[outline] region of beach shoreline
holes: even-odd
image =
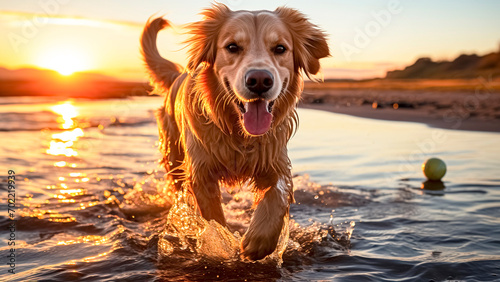
[[[360,117],[383,120],[424,123],[431,127],[459,130],[494,132],[500,132],[500,92],[494,91],[443,91],[419,90],[356,89],[334,89],[329,88],[305,89],[298,107],[302,108],[319,110]]]

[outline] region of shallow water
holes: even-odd
[[[434,129],[421,124],[379,121],[309,110],[299,110],[301,121],[299,130],[290,143],[289,152],[293,165],[296,204],[290,207],[289,235],[283,255],[257,263],[244,262],[237,259],[237,240],[250,219],[252,196],[244,186],[224,192],[225,213],[234,234],[194,216],[187,230],[173,234],[168,227],[183,211],[167,213],[174,201],[164,189],[163,172],[156,163],[160,156],[156,148],[157,130],[152,111],[161,104],[161,97],[147,97],[118,100],[90,100],[58,101],[47,98],[0,98],[0,136],[2,207],[0,218],[1,242],[0,280],[11,281],[39,280],[44,281],[186,281],[201,280],[266,281],[278,280],[375,281],[495,281],[500,279],[500,134]],[[16,191],[15,274],[8,273],[8,230],[11,223],[7,213],[7,181],[8,169],[16,172]],[[441,157],[449,167],[442,186],[425,182],[420,169],[421,163],[430,156]]]

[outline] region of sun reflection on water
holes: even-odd
[[[74,130],[70,131],[65,131],[61,133],[54,134],[53,133],[52,138],[57,139],[63,141],[74,141],[79,137],[83,136],[84,134],[82,129],[80,128],[75,128]]]
[[[81,210],[99,204],[99,199],[82,187],[74,186],[82,183],[89,182],[90,178],[84,172],[67,172],[55,176],[56,183],[44,186],[51,197],[42,202],[35,203],[33,200],[26,204],[37,208],[27,209],[23,211],[28,216],[59,223],[70,223],[78,221],[72,215],[60,212],[59,208],[64,206],[64,210]],[[82,147],[78,145],[78,140],[85,135],[83,128],[88,125],[80,123],[75,120],[80,114],[70,100],[61,104],[57,104],[49,107],[52,112],[58,115],[56,121],[61,129],[54,133],[47,135],[50,137],[48,145],[45,150],[46,154],[57,157],[53,164],[54,167],[63,169],[65,168],[74,169],[78,165],[69,159],[78,156],[79,151]],[[85,242],[101,242],[103,238],[93,238],[78,238],[78,241]],[[43,130],[43,133],[51,131],[49,130]],[[55,211],[51,209],[57,207]]]
[[[82,129],[76,126],[74,119],[78,116],[78,112],[73,104],[69,101],[62,104],[58,104],[49,108],[56,114],[60,115],[57,119],[60,129],[66,129],[66,131],[52,134],[52,139],[46,153],[55,156],[62,155],[68,157],[73,157],[78,155],[78,152],[73,147],[74,144],[79,138],[84,136],[84,133]],[[66,165],[65,161],[60,161],[54,164],[55,166],[62,167]]]
[[[108,252],[103,252],[105,253],[101,253],[95,256],[92,256],[86,257],[82,260],[85,262],[88,262],[97,261],[101,259],[103,259],[103,257],[107,256]]]
[[[60,117],[58,117],[57,122],[60,123],[60,128],[64,129],[68,129],[73,128],[75,124],[73,118],[77,117],[78,116],[78,112],[74,106],[69,101],[62,104],[55,105],[51,107],[51,110],[55,113],[60,115]]]
[[[74,148],[70,148],[75,144],[73,143],[79,139],[77,138],[84,136],[83,130],[80,128],[75,128],[74,130],[53,134],[52,137],[55,140],[51,140],[49,147],[46,151],[47,154],[54,155],[64,155],[68,157],[77,156],[78,154]]]
[[[54,166],[58,167],[62,167],[66,166],[67,163],[64,161],[61,161],[54,163]]]
[[[104,236],[94,235],[89,235],[85,236],[80,236],[74,239],[58,241],[57,245],[69,245],[81,243],[88,243],[94,245],[100,245],[107,242],[108,238]]]

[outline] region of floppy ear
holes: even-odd
[[[189,59],[187,69],[190,71],[195,71],[199,65],[204,65],[206,66],[214,64],[217,50],[217,42],[218,34],[223,24],[230,14],[231,10],[223,4],[217,3],[210,8],[206,9],[200,14],[204,16],[202,21],[195,22],[187,26],[189,30],[188,33],[192,36],[184,42],[190,46],[188,51]]]
[[[317,26],[313,24],[301,13],[297,10],[284,7],[279,7],[274,11],[288,27],[293,39],[294,65],[296,70],[303,70],[307,77],[318,73],[320,69],[319,59],[330,55],[325,33]]]

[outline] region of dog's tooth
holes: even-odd
[[[249,102],[244,102],[245,113],[246,112],[248,112],[248,108]]]
[[[269,113],[271,113],[274,106],[275,100],[271,101],[270,101],[267,106],[267,109]]]
[[[238,107],[241,113],[244,114],[246,111],[246,109],[243,102],[239,101],[238,102]]]

